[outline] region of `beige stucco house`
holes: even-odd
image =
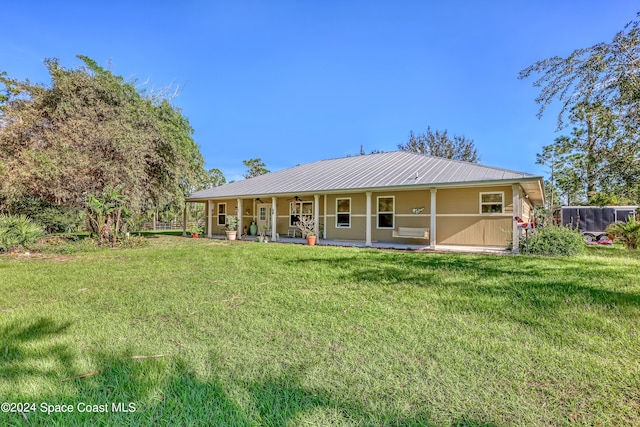
[[[529,220],[533,207],[543,205],[543,177],[481,165],[400,151],[318,161],[193,193],[186,201],[206,203],[206,236],[223,234],[227,215],[238,215],[240,231],[254,221],[274,239],[278,236],[292,236],[296,230],[295,223],[300,214],[315,218],[316,233],[322,239],[360,241],[370,246],[375,242],[420,243],[435,248],[439,245],[507,246],[511,239],[517,249],[518,231],[514,216]]]

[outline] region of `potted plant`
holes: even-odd
[[[238,220],[236,216],[228,215],[227,217],[226,230],[225,232],[228,240],[236,240],[237,234]]]
[[[268,240],[266,236],[266,231],[267,233],[268,227],[264,225],[260,227],[260,231],[258,233],[258,241],[261,242],[268,242]]]
[[[296,225],[301,231],[304,238],[305,236],[309,245],[316,245],[315,222],[312,217],[302,215]]]
[[[316,237],[315,232],[312,231],[308,233],[306,237],[308,244],[308,245],[312,246],[316,244]]]
[[[190,228],[189,232],[190,232],[192,238],[199,238],[199,237],[201,233],[201,229],[199,226],[195,225],[194,226]]]

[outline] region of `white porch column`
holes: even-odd
[[[517,223],[514,219],[515,215],[521,217],[520,206],[520,184],[512,184],[512,192],[513,214],[511,219],[512,223],[512,253],[519,253],[519,232],[518,228]]]
[[[182,235],[185,236],[186,236],[186,228],[187,210],[187,203],[189,202],[185,202],[185,205],[183,211],[183,230]]]
[[[326,239],[327,229],[327,196],[325,193],[323,196],[323,232],[322,239]]]
[[[212,223],[213,209],[214,205],[213,201],[207,200],[206,205],[207,228],[207,235],[208,239],[213,237],[212,228]]]
[[[365,246],[372,246],[371,219],[372,208],[371,206],[372,192],[366,192],[366,231],[365,235],[366,237]]]
[[[430,245],[430,249],[436,249],[436,228],[437,224],[436,215],[436,210],[437,206],[436,202],[436,198],[437,188],[430,188],[430,228],[429,233]]]
[[[243,230],[243,222],[242,218],[243,212],[243,203],[242,199],[238,198],[237,201],[237,206],[238,214],[237,212],[238,222],[238,238],[239,240],[242,236]]]
[[[271,230],[272,228],[271,235],[271,239],[272,241],[276,241],[277,233],[277,208],[276,210],[277,203],[277,199],[274,195],[272,198],[272,211]]]
[[[320,195],[318,194],[314,194],[314,232],[318,239],[320,238],[319,233],[319,211]]]

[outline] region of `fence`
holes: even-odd
[[[142,224],[142,228],[138,231],[163,230],[183,230],[183,225],[182,221],[162,222],[159,221],[155,223],[155,229],[153,221],[149,221]],[[187,231],[188,229],[196,227],[204,227],[204,221],[187,221],[186,226]]]

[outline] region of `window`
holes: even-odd
[[[266,221],[267,219],[267,208],[265,207],[260,207],[259,210],[259,220],[262,221]]]
[[[311,217],[313,216],[313,202],[309,201],[298,201],[290,203],[290,226],[295,227],[300,218],[300,215]]]
[[[341,198],[336,200],[336,228],[350,228],[350,198]]]
[[[503,213],[504,203],[504,192],[480,192],[480,213],[484,214],[497,213]]]
[[[377,218],[377,228],[385,229],[390,228],[394,228],[394,196],[389,196],[387,197],[378,197],[377,200],[378,209]]]
[[[218,203],[218,208],[217,212],[218,224],[219,226],[223,226],[226,225],[226,203]]]

